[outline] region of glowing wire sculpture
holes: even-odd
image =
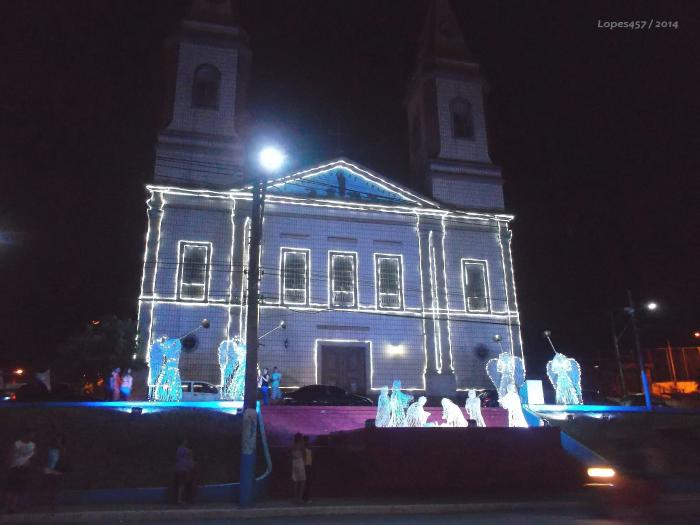
[[[377,404],[377,413],[375,419],[375,427],[387,427],[389,423],[390,415],[389,401],[388,390],[389,390],[387,386],[383,386],[380,390],[380,393]]]
[[[179,370],[179,361],[181,350],[181,340],[173,338],[160,341],[161,346],[164,354],[164,362],[156,384],[153,398],[157,401],[181,401],[182,397],[182,388]]]
[[[486,370],[489,377],[498,391],[499,400],[507,394],[509,386],[512,385],[517,389],[522,385],[525,379],[525,369],[523,361],[520,357],[515,356],[508,352],[501,352],[499,356],[488,361],[486,365]]]
[[[219,360],[219,364],[221,371],[221,398],[227,400],[243,400],[245,380],[246,345],[244,345],[237,336],[232,339],[222,341],[218,348]]]
[[[475,420],[478,427],[486,427],[486,425],[482,415],[481,408],[481,400],[476,394],[475,390],[472,389],[468,391],[468,396],[465,404],[465,408],[468,414],[470,419]]]
[[[468,423],[463,414],[459,406],[447,398],[443,398],[442,401],[443,412],[442,419],[446,421],[441,425],[444,427],[467,427]]]
[[[555,390],[555,404],[568,405],[582,404],[581,379],[581,369],[579,364],[574,358],[569,358],[563,354],[556,352],[553,359],[548,362],[546,366],[547,374]]]
[[[523,414],[521,400],[513,384],[510,384],[506,394],[499,401],[502,407],[508,410],[508,417],[509,427],[528,427],[528,425]]]
[[[431,414],[423,409],[428,399],[424,396],[420,396],[418,400],[409,406],[406,412],[406,427],[422,427],[427,426],[427,420],[430,415]]]
[[[413,399],[413,395],[402,393],[401,390],[401,380],[393,380],[392,391],[389,401],[389,420],[387,426],[390,427],[406,427],[406,414],[405,412],[408,405]]]
[[[149,373],[148,378],[148,385],[149,389],[148,396],[148,400],[154,400],[155,390],[158,379],[160,375],[163,364],[164,352],[163,348],[161,344],[161,340],[156,340],[150,347],[148,358]]]

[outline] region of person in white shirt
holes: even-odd
[[[33,441],[34,433],[32,429],[27,429],[23,433],[21,438],[13,443],[9,456],[9,467],[6,496],[6,508],[8,512],[14,512],[23,499],[28,487],[31,460],[35,454],[36,446]]]

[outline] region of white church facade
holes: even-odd
[[[500,170],[489,161],[479,67],[469,57],[446,3],[438,0],[431,8],[421,51],[406,101],[410,131],[412,188],[399,184],[349,159],[336,159],[270,180],[266,191],[260,263],[260,334],[266,333],[284,321],[287,329],[275,331],[261,341],[259,366],[281,368],[284,388],[323,383],[340,386],[352,392],[371,393],[399,378],[405,388],[440,395],[469,388],[489,388],[485,362],[504,349],[523,356],[508,225],[513,217],[504,212]],[[180,336],[195,327],[203,317],[212,325],[188,340],[179,362],[182,379],[220,383],[217,349],[220,341],[244,334],[251,195],[241,134],[250,55],[245,34],[236,26],[226,3],[195,1],[192,14],[168,46],[175,69],[169,117],[158,139],[154,182],[148,186],[147,215],[148,221],[139,309],[139,350],[147,357],[149,343],[162,336]]]

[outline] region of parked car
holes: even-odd
[[[182,401],[216,401],[220,400],[220,395],[218,387],[210,383],[201,381],[181,381],[183,394],[182,397]]]
[[[373,406],[372,400],[363,396],[349,393],[342,389],[334,386],[322,385],[311,385],[302,387],[297,390],[286,395],[283,399],[284,405],[336,406]]]

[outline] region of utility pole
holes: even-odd
[[[248,276],[246,332],[246,365],[241,445],[239,506],[248,507],[254,503],[257,427],[257,400],[258,328],[259,306],[260,257],[265,196],[267,184],[262,172],[270,174],[278,171],[284,162],[285,158],[282,152],[272,147],[261,149],[259,157],[260,168],[255,167],[251,168],[256,175],[252,187],[251,226],[248,269]]]
[[[640,369],[642,387],[645,399],[646,407],[648,411],[652,410],[651,398],[648,381],[645,369],[644,362],[637,323],[635,306],[632,297],[631,292],[627,290],[629,305],[627,310],[630,316],[635,342],[638,365]]]
[[[616,332],[614,314],[611,310],[610,315],[612,333],[616,360],[619,376],[621,390],[622,396],[620,397],[625,397],[627,394],[626,381],[625,383],[624,373],[621,361],[621,357],[619,347],[619,338]]]
[[[246,305],[247,309],[246,330],[246,367],[241,445],[239,505],[243,507],[251,506],[254,500],[257,430],[257,371],[258,355],[259,267],[260,249],[262,234],[262,202],[264,198],[264,182],[258,176],[253,183],[252,194],[250,244],[247,274],[248,280]]]

